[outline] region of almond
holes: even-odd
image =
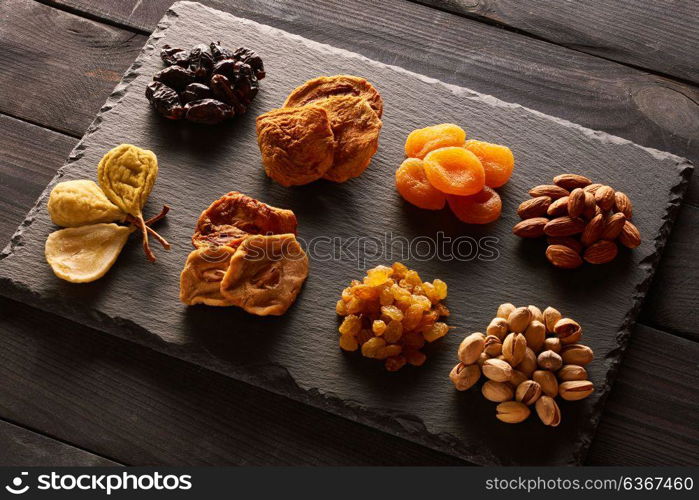
[[[544,227],[544,234],[554,237],[569,236],[580,233],[585,229],[585,223],[582,219],[576,218],[572,218],[568,216],[563,216],[550,220]]]
[[[591,184],[591,180],[581,175],[573,174],[562,174],[557,176],[553,179],[555,184],[565,189],[569,190],[573,190],[577,188],[582,188]]]
[[[609,240],[613,240],[617,238],[622,230],[626,220],[625,214],[619,212],[606,216],[604,229],[601,236],[601,239]]]
[[[553,199],[557,199],[569,195],[569,191],[563,188],[556,185],[540,185],[530,189],[529,194],[533,197],[547,196]]]
[[[583,250],[583,246],[581,242],[577,239],[573,237],[548,237],[547,241],[549,245],[561,245],[566,246],[570,248],[577,253],[579,253]]]
[[[570,194],[568,198],[568,215],[574,218],[579,217],[583,213],[585,206],[585,192],[580,188],[575,188]]]
[[[618,238],[620,243],[625,246],[629,248],[635,248],[639,246],[641,242],[641,238],[640,233],[636,226],[632,223],[626,219]]]
[[[547,214],[550,216],[556,217],[564,215],[567,215],[569,196],[565,196],[553,201],[550,205],[547,210]]]
[[[573,269],[582,265],[583,263],[582,259],[579,254],[567,246],[561,245],[548,245],[546,252],[546,257],[554,266],[565,269]]]
[[[599,240],[586,249],[583,255],[584,260],[592,264],[603,264],[612,261],[616,256],[618,252],[617,246],[614,242],[606,240]]]
[[[592,219],[597,213],[598,208],[596,203],[594,194],[590,193],[591,192],[584,191],[585,195],[585,200],[583,213],[583,217],[588,220]]]
[[[600,213],[592,218],[587,224],[582,234],[580,242],[585,246],[589,246],[601,238],[602,233],[605,227],[605,221],[604,216]]]
[[[604,211],[610,210],[614,204],[615,200],[615,193],[614,189],[609,186],[603,186],[595,191],[595,200],[598,206]]]
[[[630,199],[627,195],[622,192],[616,192],[614,197],[615,201],[615,211],[623,213],[626,219],[631,219],[633,210],[632,203]]]
[[[527,219],[520,222],[513,227],[513,233],[518,236],[525,238],[537,238],[543,236],[545,227],[549,221],[546,217],[536,217],[535,218]]]
[[[597,190],[603,186],[603,185],[598,183],[594,183],[587,186],[582,189],[586,192],[589,192],[594,195]]]
[[[545,215],[548,209],[551,204],[552,200],[549,196],[541,196],[527,200],[521,203],[517,212],[521,219],[528,219]]]

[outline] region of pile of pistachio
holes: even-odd
[[[490,401],[497,403],[496,418],[507,423],[521,423],[529,417],[532,404],[544,425],[555,427],[561,422],[561,413],[556,400],[557,396],[567,401],[583,400],[593,392],[595,386],[589,380],[585,367],[594,357],[593,352],[589,347],[579,343],[582,335],[582,327],[571,318],[563,318],[560,312],[550,306],[542,312],[537,306],[516,307],[508,302],[499,306],[496,317],[489,323],[486,334],[474,333],[466,337],[459,346],[458,353],[459,363],[451,370],[450,377],[457,390],[464,391],[474,386],[483,375],[487,379],[481,388],[483,396]]]

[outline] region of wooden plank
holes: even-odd
[[[18,120],[4,115],[0,115],[0,151],[4,151],[0,158],[0,210],[4,214],[0,221],[0,247],[4,247],[14,232],[56,171],[64,162],[69,153],[78,141],[78,139]]]
[[[696,87],[640,71],[606,60],[418,4],[397,0],[378,2],[371,0],[316,0],[299,15],[300,7],[296,0],[255,1],[239,0],[201,0],[204,4],[295,33],[310,39],[354,51],[371,58],[466,87],[598,130],[602,130],[650,147],[672,152],[699,164],[699,142],[693,139],[699,134],[699,92]],[[172,2],[168,0],[114,2],[110,0],[60,0],[55,3],[149,33]],[[694,177],[687,200],[699,207],[699,176]]]
[[[0,393],[0,415],[129,465],[161,464],[166,465],[221,464],[270,465],[438,465],[462,463],[452,458],[270,394],[133,345],[5,299],[0,299],[0,370],[4,389]],[[588,460],[597,465],[648,464],[697,464],[697,386],[699,379],[693,360],[699,355],[697,344],[649,328],[638,327],[608,402]]]
[[[5,299],[0,299],[0,379],[4,382],[0,395],[0,416],[128,465],[454,465],[464,462],[279,396],[274,395],[135,345]]]
[[[699,465],[699,399],[696,388],[699,383],[699,372],[696,361],[699,357],[699,344],[639,325],[631,337],[631,345],[624,359],[613,390],[606,404],[604,416],[599,427],[588,457],[588,465],[622,464],[627,465]]]
[[[418,2],[473,18],[509,27],[572,49],[699,83],[699,67],[696,60],[696,49],[699,44],[699,33],[696,28],[696,23],[699,18],[699,4],[694,0],[658,0],[651,2],[639,0],[578,0],[571,2],[531,0],[490,0],[486,1],[462,0],[417,0]]]
[[[39,465],[47,467],[80,466],[114,466],[119,464],[113,461],[64,443],[22,427],[0,420],[0,466],[35,466]]]
[[[0,112],[20,118],[80,137],[126,69],[140,51],[145,40],[143,36],[63,12],[30,0],[6,0],[0,3],[0,18],[2,22],[0,33],[0,66],[4,69],[0,74]]]

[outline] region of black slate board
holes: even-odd
[[[634,319],[655,268],[691,172],[691,165],[685,160],[461,88],[455,87],[187,1],[172,6],[70,157],[0,256],[0,293],[276,392],[478,463],[489,464],[579,464],[589,444]],[[387,231],[406,238],[446,236],[494,236],[499,257],[489,261],[406,261],[427,279],[439,277],[449,282],[452,334],[431,348],[424,367],[387,374],[380,364],[338,350],[334,304],[342,288],[369,266],[401,258],[397,255],[366,257],[365,262],[312,260],[311,274],[296,305],[282,318],[256,318],[236,309],[186,308],[177,301],[179,272],[190,249],[189,238],[198,214],[215,198],[234,188],[274,205],[291,208],[298,216],[300,238],[369,236],[382,239]],[[562,405],[564,419],[559,429],[547,429],[534,419],[515,427],[496,421],[493,406],[475,390],[458,394],[447,380],[457,345],[466,333],[483,329],[503,301],[519,304],[553,305],[585,325],[585,342],[598,354],[589,371],[599,390],[584,402]],[[156,248],[159,260],[154,266],[145,261],[136,239],[128,244],[114,268],[100,282],[74,286],[56,279],[43,259],[43,243],[53,229],[44,205],[51,186],[60,180],[95,177],[96,164],[106,151],[123,141],[153,150],[159,157],[160,176],[145,212],[150,216],[165,202],[174,207],[160,231],[175,246],[170,254]],[[269,181],[262,172],[254,131],[254,116],[281,105],[290,89],[319,74],[355,73],[370,79],[382,93],[386,107],[380,149],[368,170],[360,178],[340,185],[323,182],[288,190]],[[405,135],[414,128],[448,120],[464,125],[470,136],[510,145],[518,162],[511,182],[501,190],[504,217],[489,226],[473,227],[459,223],[448,211],[433,213],[409,207],[394,193],[393,172],[402,159]],[[613,264],[561,273],[544,260],[542,243],[522,241],[511,234],[516,208],[531,185],[548,182],[556,173],[579,172],[628,193],[635,204],[635,220],[645,239],[635,252],[623,252]],[[218,39],[228,46],[247,45],[262,54],[269,75],[248,115],[217,128],[165,121],[151,110],[143,96],[144,87],[162,64],[157,54],[161,45],[186,46]]]

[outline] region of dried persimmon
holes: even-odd
[[[447,147],[458,147],[463,146],[466,138],[466,133],[462,128],[457,125],[449,123],[444,123],[414,130],[409,134],[405,144],[405,153],[407,157],[419,158],[422,159],[430,152],[436,149]]]
[[[396,188],[400,195],[408,202],[420,208],[434,210],[438,210],[444,208],[446,201],[445,194],[434,188],[427,179],[422,160],[415,158],[407,158],[396,171]]]
[[[485,185],[493,188],[500,187],[509,181],[514,167],[514,157],[511,150],[505,146],[478,140],[469,140],[465,142],[464,147],[476,155],[480,160],[485,172]]]
[[[383,102],[380,95],[373,85],[363,78],[350,75],[338,75],[334,76],[323,76],[309,80],[292,91],[287,98],[283,107],[297,107],[302,106],[333,96],[347,95],[361,97],[366,100],[379,118],[381,118],[383,110]]]
[[[447,147],[433,150],[424,157],[424,167],[427,178],[432,186],[445,193],[463,196],[473,195],[481,191],[485,184],[485,173],[482,165],[477,156],[462,147]]]
[[[278,208],[271,206],[238,192],[230,192],[211,204],[199,217],[192,240],[196,248],[215,246],[229,246],[235,249],[249,234],[273,234],[296,233],[297,220],[294,213],[290,210]]]
[[[502,202],[500,197],[496,191],[486,185],[482,191],[474,195],[466,196],[447,195],[447,201],[451,209],[458,219],[469,224],[486,224],[497,220],[500,216],[502,208]]]

